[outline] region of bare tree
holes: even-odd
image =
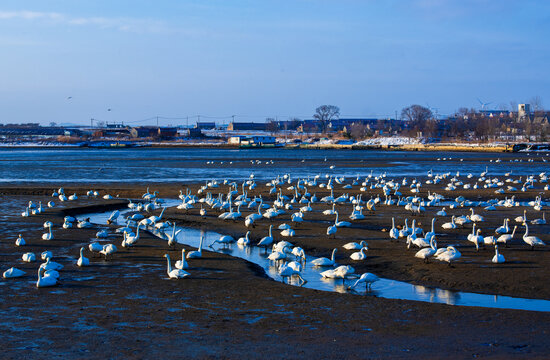
[[[279,131],[278,122],[273,118],[266,118],[266,130],[273,134]]]
[[[350,125],[349,131],[349,135],[352,139],[356,140],[360,140],[366,137],[367,133],[369,129],[368,129],[367,125],[360,123],[354,123]]]
[[[323,133],[325,133],[328,125],[330,121],[339,117],[340,111],[339,107],[332,105],[323,105],[316,108],[315,113],[313,117],[319,121],[320,126]]]
[[[535,113],[539,111],[543,110],[542,98],[541,97],[537,95],[538,96],[533,96],[529,101],[530,104],[532,109]]]
[[[410,128],[410,133],[415,134],[419,132],[432,131],[433,127],[426,127],[428,120],[433,119],[433,114],[431,110],[427,108],[420,105],[412,105],[403,109],[402,108],[401,116],[410,123],[409,130]]]

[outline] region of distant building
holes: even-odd
[[[267,129],[266,123],[243,122],[242,122],[232,122],[228,124],[227,130],[230,131],[247,130],[266,131]]]
[[[178,136],[178,129],[175,127],[159,127],[157,133],[158,137],[165,140],[172,139]]]
[[[531,113],[530,104],[518,104],[518,121],[529,119]]]
[[[276,138],[272,136],[233,136],[228,139],[228,143],[233,145],[246,146],[254,146],[275,145],[276,143]]]
[[[135,127],[130,130],[130,135],[131,133],[132,138],[140,138],[153,137],[157,135],[158,135],[158,127],[145,126],[141,126],[139,127]]]
[[[216,127],[216,123],[214,122],[197,122],[195,126],[195,129],[210,130],[215,129]]]

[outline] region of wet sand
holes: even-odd
[[[74,265],[80,246],[87,245],[98,229],[59,229],[64,215],[91,212],[126,205],[124,200],[94,200],[81,196],[80,200],[63,204],[68,208],[48,210],[43,214],[26,218],[19,216],[23,206],[4,219],[0,235],[0,269],[16,266],[28,272],[25,278],[0,281],[2,325],[4,329],[0,344],[5,358],[26,357],[41,358],[52,355],[88,358],[182,356],[194,358],[301,358],[315,355],[322,358],[462,358],[481,357],[504,358],[516,357],[545,358],[548,350],[549,313],[452,306],[318,291],[285,285],[267,278],[261,269],[243,260],[205,250],[202,260],[190,260],[190,279],[166,280],[166,261],[162,255],[169,252],[174,262],[181,256],[181,245],[172,250],[162,241],[145,234],[136,246],[127,250],[120,247],[120,238],[112,239],[119,249],[111,262],[89,256],[93,266],[81,269]],[[406,249],[404,241],[390,243],[388,233],[393,215],[401,226],[404,217],[415,218],[427,232],[435,209],[415,217],[379,204],[375,213],[365,212],[366,219],[354,222],[351,229],[339,229],[335,238],[327,238],[325,231],[334,218],[308,213],[304,217],[308,222],[295,227],[296,236],[289,240],[315,256],[328,256],[334,247],[339,247],[338,264],[352,264],[358,273],[368,271],[384,277],[447,289],[534,298],[550,299],[550,289],[547,285],[550,258],[546,249],[531,250],[520,241],[523,227],[516,234],[516,242],[508,248],[500,247],[508,262],[497,266],[491,263],[492,247],[476,252],[473,246],[460,247],[463,257],[453,268],[437,262],[425,264]],[[201,227],[240,237],[247,231],[243,222],[223,222],[212,209],[204,220],[197,210],[166,210],[165,217],[185,226]],[[21,254],[27,251],[38,253],[46,249],[52,250],[56,261],[66,265],[61,272],[61,284],[56,288],[40,289],[35,288],[37,263],[22,263]],[[0,189],[4,203],[23,204],[27,201],[50,200],[51,188],[13,186]],[[66,188],[66,192],[82,194],[92,188],[125,198],[139,198],[144,191],[143,186],[121,185],[90,186]],[[369,243],[368,260],[361,264],[351,262],[341,244],[364,239]],[[481,228],[493,229],[500,225],[503,215],[513,218],[524,212],[520,207],[489,212],[477,209],[486,219]],[[151,191],[158,190],[162,198],[176,198],[181,188],[198,189],[196,184],[151,185]],[[440,246],[465,242],[465,230],[437,238]],[[44,220],[52,220],[58,226],[54,229],[55,241],[41,241]],[[498,197],[490,191],[472,192],[450,192],[453,197],[463,195],[472,200]],[[252,230],[252,243],[266,235],[270,220],[264,220]],[[548,242],[548,225],[530,227],[530,231]],[[13,245],[19,231],[23,233],[28,245],[19,249]],[[518,198],[533,199],[541,189],[518,194]],[[345,219],[352,210],[349,204],[337,208]],[[272,223],[290,222],[288,213]],[[452,214],[466,213],[468,208],[448,210]],[[266,190],[261,184],[249,197]],[[315,189],[319,198],[329,193]],[[424,195],[431,188],[423,185]],[[215,191],[226,192],[227,186]],[[337,189],[336,196],[345,191]]]

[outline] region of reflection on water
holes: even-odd
[[[364,177],[372,173],[376,175],[386,172],[394,176],[416,176],[425,174],[430,168],[436,173],[456,172],[478,174],[484,171],[488,163],[490,175],[502,175],[512,169],[515,175],[537,174],[548,169],[541,160],[542,155],[501,153],[497,154],[477,153],[454,153],[452,161],[436,161],[449,155],[441,152],[407,152],[372,150],[367,151],[345,150],[297,150],[265,149],[243,150],[194,148],[182,149],[150,149],[0,149],[0,182],[89,183],[122,182],[148,183],[155,182],[162,183],[226,178],[231,179],[245,179],[253,172],[257,179],[264,180],[273,177],[274,171],[283,171],[295,176],[305,177],[328,173],[339,176]],[[487,161],[498,157],[503,161],[498,163]],[[527,162],[529,157],[540,161]],[[338,164],[333,170],[329,167],[334,163]],[[509,162],[518,158],[526,161]]]
[[[383,278],[372,284],[372,290],[367,292],[364,285],[356,287],[352,292],[346,288],[353,283],[354,279],[326,279],[319,274],[326,269],[310,265],[314,257],[307,257],[301,276],[307,281],[303,287],[319,290],[343,293],[350,292],[356,294],[382,297],[383,298],[409,300],[454,305],[538,311],[550,311],[550,301],[546,300],[517,298],[513,297],[460,292],[422,286]],[[257,247],[246,247],[235,244],[209,247],[212,242],[220,237],[219,233],[191,228],[178,227],[182,230],[177,237],[178,243],[198,248],[201,234],[205,237],[203,247],[207,250],[226,254],[246,260],[261,266],[270,278],[296,286],[300,286],[301,282],[297,279],[284,279],[279,276],[275,262],[268,260],[266,251]],[[111,212],[88,214],[92,222],[96,224],[105,224]],[[155,235],[161,238],[167,239],[163,233],[155,231]]]

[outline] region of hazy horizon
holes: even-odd
[[[324,103],[340,106],[342,117],[394,117],[404,107],[415,104],[431,107],[440,114],[452,114],[460,107],[481,108],[477,98],[490,103],[487,108],[510,107],[510,102],[523,103],[538,95],[544,103],[550,99],[549,48],[545,46],[549,32],[550,3],[545,1],[448,0],[374,1],[344,0],[250,1],[116,1],[75,2],[66,0],[24,1],[6,0],[0,6],[0,44],[4,50],[0,63],[3,70],[0,92],[0,123],[38,122],[45,125],[51,122],[89,125],[90,119],[131,124],[154,124],[156,120],[142,120],[161,116],[160,125],[185,124],[186,115],[193,124],[200,113],[202,121],[229,122],[234,114],[236,121],[264,121],[266,117],[288,117],[311,118],[316,107]]]

